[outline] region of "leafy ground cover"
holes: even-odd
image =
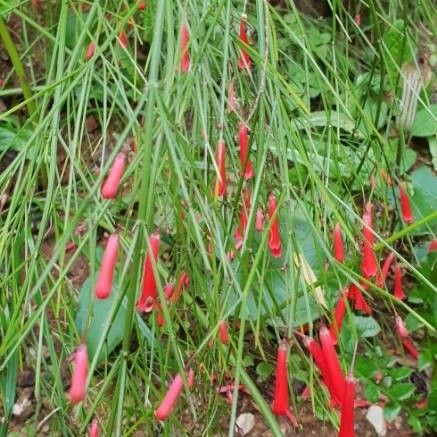
[[[432,1],[383,0],[377,1],[151,1],[144,2],[0,1],[0,319],[0,435],[336,435],[432,435],[437,430],[436,327],[437,239],[437,125],[435,16]]]

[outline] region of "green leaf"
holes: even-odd
[[[373,376],[379,369],[379,368],[375,363],[375,362],[366,357],[361,356],[357,355],[356,359],[355,368],[357,375],[364,378],[369,379],[373,378]]]
[[[399,384],[395,384],[387,390],[388,395],[394,400],[401,401],[409,398],[413,395],[415,390],[415,386],[411,383],[397,383]]]
[[[399,19],[390,24],[390,28],[384,33],[382,42],[385,51],[389,53],[384,58],[387,68],[388,75],[392,86],[394,88],[396,78],[398,75],[398,70],[402,65],[404,63],[409,61],[412,57],[407,39],[408,37],[405,24],[403,20]]]
[[[365,396],[368,401],[372,403],[376,403],[378,401],[379,397],[379,390],[376,384],[373,383],[369,381],[366,381],[365,390]]]
[[[412,372],[412,370],[410,368],[406,367],[399,367],[391,369],[390,374],[396,381],[400,381],[407,378]]]
[[[421,423],[421,420],[416,416],[412,414],[410,414],[408,419],[408,423],[412,428],[415,433],[422,434],[423,432],[423,427]]]
[[[422,137],[429,137],[437,135],[437,104],[433,104],[428,107],[423,107],[417,112],[411,133],[413,136]]]
[[[272,374],[274,370],[274,366],[272,363],[266,362],[260,362],[256,367],[256,372],[260,380],[263,381],[267,379]]]
[[[401,410],[401,405],[395,402],[389,402],[384,408],[384,415],[385,419],[389,422],[391,422],[397,417]]]
[[[381,330],[380,326],[374,318],[370,317],[354,316],[354,319],[359,336],[364,338],[376,336]]]
[[[0,152],[13,149],[19,151],[25,146],[27,142],[30,137],[30,132],[26,129],[17,129],[11,126],[5,125],[0,127]]]
[[[89,277],[83,285],[80,291],[79,298],[79,306],[76,318],[76,325],[79,332],[84,332],[90,306],[92,305],[92,315],[90,319],[90,324],[87,333],[87,343],[90,360],[92,360],[97,350],[98,345],[103,337],[108,326],[110,323],[110,328],[106,335],[106,339],[98,360],[100,361],[113,350],[122,341],[125,320],[126,316],[126,298],[119,305],[119,291],[114,286],[108,299],[102,300],[98,300],[94,298],[94,288]],[[115,318],[111,324],[111,313],[115,310]]]
[[[434,175],[431,169],[425,166],[421,166],[412,173],[412,182],[414,194],[411,197],[411,201],[413,209],[413,215],[415,220],[419,220],[433,213],[437,210],[437,176]],[[425,225],[415,230],[415,234],[420,234],[427,233],[431,230],[437,231],[437,219],[436,219],[429,222]]]

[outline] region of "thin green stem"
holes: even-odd
[[[6,24],[1,16],[0,19],[0,37],[4,44],[19,80],[23,95],[26,101],[26,104],[30,115],[33,115],[36,109],[31,89],[27,81],[25,71],[15,44],[13,41]]]

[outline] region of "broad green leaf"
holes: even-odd
[[[376,403],[378,401],[379,397],[379,391],[378,387],[374,383],[370,381],[366,381],[365,386],[365,396],[368,401],[372,403]]]
[[[414,384],[410,383],[399,383],[394,385],[387,390],[387,394],[394,400],[401,401],[409,398],[414,394],[415,388]]]
[[[274,366],[272,363],[266,362],[260,362],[256,367],[256,372],[260,380],[265,380],[272,374],[274,370]]]
[[[411,201],[413,208],[414,219],[419,220],[429,215],[437,210],[437,176],[435,176],[430,168],[423,166],[415,170],[412,174],[412,182],[414,193],[411,197]],[[434,219],[423,226],[415,230],[415,234],[423,233],[427,233],[431,230],[436,233],[437,229],[437,219]]]
[[[359,336],[364,338],[376,336],[381,330],[380,326],[374,318],[370,317],[354,316],[354,319]]]
[[[423,107],[417,112],[413,126],[411,134],[418,137],[431,137],[437,135],[437,104],[433,104],[429,107]],[[435,143],[435,137],[434,140]]]
[[[385,419],[389,422],[391,422],[397,417],[401,410],[401,405],[395,402],[389,402],[384,408],[384,415]]]
[[[76,324],[77,328],[80,333],[84,332],[90,307],[92,304],[92,314],[90,320],[90,324],[87,333],[87,343],[90,360],[92,360],[96,352],[99,343],[105,334],[106,328],[110,325],[102,351],[99,357],[99,361],[103,359],[105,355],[107,355],[122,341],[125,320],[126,316],[126,305],[125,298],[117,308],[115,308],[119,301],[119,290],[114,287],[108,299],[104,300],[99,300],[94,298],[94,288],[89,277],[83,285],[80,291],[79,298],[79,306],[76,318]],[[111,324],[111,315],[114,309],[117,314]]]

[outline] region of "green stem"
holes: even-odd
[[[25,71],[18,52],[9,32],[5,22],[0,16],[0,37],[4,44],[14,68],[17,76],[19,80],[22,91],[25,98],[29,113],[31,115],[35,112],[36,108],[32,93],[29,85],[26,79]]]
[[[149,192],[152,148],[153,144],[153,122],[159,74],[159,67],[161,48],[161,43],[163,31],[164,9],[165,2],[160,2],[156,13],[155,24],[152,47],[150,72],[148,84],[148,100],[146,108],[145,121],[146,130],[144,140],[143,165],[142,177],[140,189],[139,208],[138,214],[139,222],[139,230],[134,253],[134,265],[132,271],[131,281],[127,293],[127,314],[124,331],[122,346],[123,351],[126,357],[129,350],[132,324],[135,312],[135,300],[137,289],[137,284],[136,280],[139,276],[140,267],[141,249],[144,244],[144,227],[149,224],[152,208],[148,201],[150,197],[145,194]]]
[[[399,239],[403,237],[411,232],[415,229],[421,226],[434,219],[437,219],[437,211],[432,213],[421,219],[416,221],[410,225],[393,234],[388,238],[382,242],[377,243],[374,248],[377,251],[381,250],[388,244],[390,244]]]

